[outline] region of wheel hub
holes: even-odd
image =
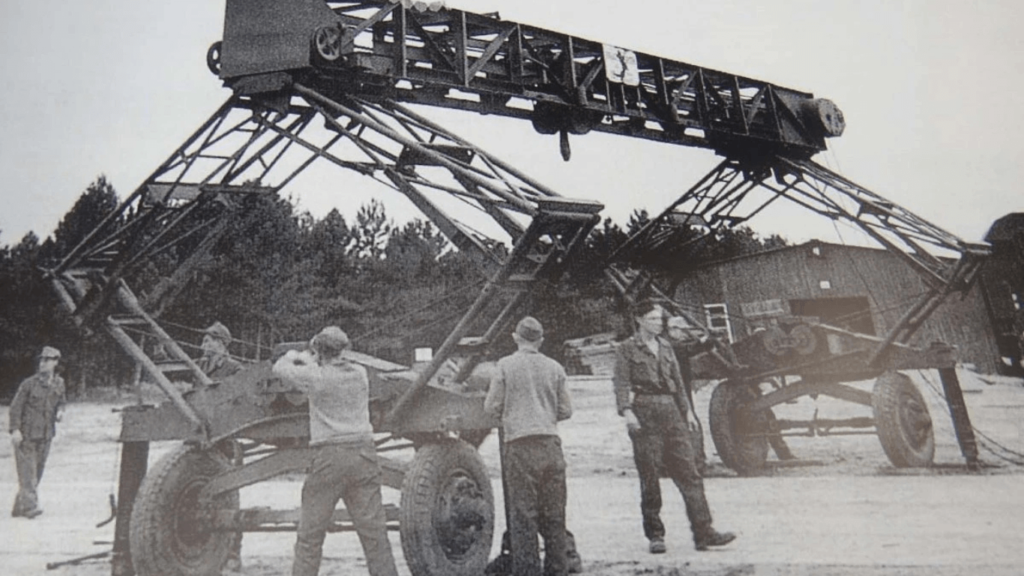
[[[487,501],[479,487],[467,473],[459,471],[453,474],[445,483],[438,497],[435,520],[435,527],[439,541],[448,559],[456,560],[468,554],[478,542],[486,527],[489,507]]]
[[[926,408],[919,404],[916,399],[908,395],[903,395],[899,406],[901,427],[908,440],[916,447],[920,447],[926,443],[931,432],[932,426],[932,422],[929,414]]]

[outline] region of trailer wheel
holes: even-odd
[[[768,418],[764,412],[751,413],[745,406],[759,395],[755,386],[726,381],[717,385],[711,396],[709,421],[713,442],[724,464],[741,475],[753,475],[759,473],[763,468],[767,459],[768,445],[766,434],[768,430]]]
[[[222,41],[217,41],[210,46],[207,53],[207,64],[208,68],[214,75],[219,76],[221,71],[222,47]]]
[[[494,523],[494,502],[490,479],[480,456],[469,444],[461,441],[447,441],[425,445],[418,449],[403,482],[400,509],[400,532],[403,552],[412,576],[478,576],[484,573],[492,546]]]
[[[879,439],[887,456],[895,467],[926,467],[931,465],[934,456],[935,444],[932,421],[926,403],[920,392],[906,375],[896,372],[888,372],[881,375],[875,382],[872,398],[872,406]]]
[[[221,495],[214,500],[212,506],[200,506],[198,495],[211,479],[230,468],[227,459],[217,450],[202,450],[195,446],[182,445],[164,456],[144,478],[132,510],[129,539],[131,557],[136,573],[140,576],[200,576],[219,575],[227,558],[235,536],[235,532],[213,532],[207,529],[211,520],[210,514],[220,509],[238,510],[239,501],[237,492]]]

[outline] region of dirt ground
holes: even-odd
[[[960,372],[972,421],[996,453],[982,450],[983,471],[966,472],[935,373],[911,374],[929,403],[937,440],[935,467],[925,470],[902,471],[891,467],[874,435],[787,439],[800,460],[785,464],[774,462],[762,476],[740,478],[720,464],[709,436],[705,443],[712,465],[705,486],[718,529],[737,532],[738,541],[722,549],[699,554],[693,550],[682,500],[669,482],[663,482],[669,552],[658,556],[648,554],[640,525],[638,486],[623,422],[614,413],[610,381],[598,378],[573,378],[571,387],[576,413],[561,429],[569,468],[569,528],[575,533],[587,575],[616,576],[651,575],[898,575],[1020,574],[1024,569],[1024,467],[1006,460],[1024,461],[1024,381],[1002,378],[989,383],[968,372]],[[68,574],[99,576],[111,573],[108,558],[48,570],[46,564],[109,551],[114,525],[94,526],[110,515],[108,496],[116,490],[119,417],[114,400],[72,403],[61,425],[40,491],[44,515],[32,521],[0,515],[0,572],[13,575]],[[243,546],[243,574],[257,576],[289,573],[294,534],[246,534]],[[321,575],[366,574],[358,544],[352,534],[329,535]],[[804,398],[776,409],[779,418],[802,419],[868,415],[865,408],[824,398]],[[278,509],[297,506],[302,479],[268,482],[242,491],[242,506],[271,505]],[[0,500],[10,506],[17,488],[10,443],[0,442]],[[480,448],[495,481],[496,510],[502,510],[496,441],[492,434]],[[407,574],[397,533],[391,535],[401,574]],[[706,417],[709,386],[698,393],[698,413]],[[158,444],[151,450],[151,463],[171,446]],[[385,500],[397,502],[398,493],[386,488]],[[499,513],[496,540],[505,522]],[[0,417],[7,422],[6,407]]]

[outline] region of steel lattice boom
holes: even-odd
[[[348,2],[316,0],[228,0],[224,39],[210,48],[210,67],[238,94],[266,94],[284,90],[299,81],[333,97],[356,95],[373,100],[385,99],[529,119],[540,133],[584,134],[592,130],[710,149],[723,154],[748,157],[770,153],[805,158],[825,149],[825,138],[842,134],[845,123],[836,105],[806,93],[747,78],[502,19],[496,16],[387,0]]]

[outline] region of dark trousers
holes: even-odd
[[[14,449],[19,488],[12,511],[12,516],[20,516],[39,508],[37,488],[41,480],[51,444],[51,439],[25,439]]]
[[[664,538],[665,529],[660,517],[662,502],[659,471],[664,470],[680,489],[694,537],[698,539],[711,531],[712,519],[704,491],[703,481],[698,469],[685,418],[671,396],[641,396],[634,398],[633,411],[640,423],[640,430],[630,434],[641,487],[641,509],[645,536],[649,539]]]
[[[386,518],[381,495],[381,472],[373,445],[368,442],[364,444],[347,444],[325,445],[318,448],[302,490],[301,512],[292,571],[292,576],[316,576],[319,571],[326,532],[339,499],[344,502],[362,546],[370,576],[398,576],[386,528]]]
[[[512,566],[512,576],[564,576],[568,573],[566,523],[565,519],[566,497],[565,463],[560,438],[548,435],[522,438],[506,443],[504,449],[504,467],[509,501]],[[542,573],[538,543],[538,532],[544,540],[544,560]]]

